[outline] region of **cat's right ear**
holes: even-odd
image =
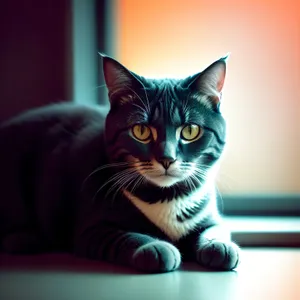
[[[137,78],[126,68],[121,64],[112,58],[106,55],[100,54],[102,58],[103,64],[103,71],[105,80],[109,93],[110,100],[112,99],[114,94],[116,94],[134,89],[136,86],[140,84]]]
[[[188,86],[189,90],[192,91],[199,101],[199,102],[203,102],[214,109],[214,110],[218,111],[221,100],[222,95],[222,91],[225,79],[226,73],[226,61],[228,60],[229,54],[226,55],[213,63],[201,72],[192,76],[187,78],[184,82],[185,85]]]

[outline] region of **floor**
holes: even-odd
[[[75,258],[69,255],[59,254],[28,256],[16,256],[0,255],[0,300],[11,300],[20,299],[41,300],[56,299],[73,300],[98,299],[96,300],[154,299],[191,300],[195,299],[208,300],[300,300],[300,249],[248,248],[243,248],[242,262],[236,271],[228,272],[214,272],[200,268],[197,264],[189,263],[183,264],[181,268],[174,272],[162,274],[140,274],[126,268],[114,266],[104,263]]]

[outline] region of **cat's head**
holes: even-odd
[[[122,176],[128,176],[128,185],[133,183],[142,184],[146,182],[154,184],[155,186],[167,188],[184,182],[192,188],[199,186],[204,182],[212,167],[219,160],[225,144],[225,122],[220,112],[220,104],[226,69],[226,57],[219,59],[213,63],[202,72],[181,80],[169,79],[147,79],[132,72],[115,60],[103,55],[103,67],[106,84],[108,89],[111,108],[106,120],[106,137],[108,153],[112,162],[125,168]]]

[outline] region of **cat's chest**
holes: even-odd
[[[187,234],[192,230],[207,216],[211,206],[209,202],[214,200],[205,198],[202,190],[193,193],[193,194],[188,197],[167,201],[159,202],[152,204],[143,201],[129,192],[124,190],[125,195],[147,218],[164,232],[171,240],[176,241]]]

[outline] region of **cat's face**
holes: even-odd
[[[106,136],[108,151],[111,161],[117,163],[120,167],[124,167],[123,176],[128,176],[128,184],[143,184],[146,180],[160,187],[169,187],[181,182],[198,186],[205,181],[214,163],[219,159],[225,144],[225,123],[219,111],[220,98],[225,76],[225,59],[218,60],[201,73],[182,80],[160,80],[146,79],[131,72],[114,60],[108,57],[103,57],[104,73],[109,92],[111,108],[106,121]]]

